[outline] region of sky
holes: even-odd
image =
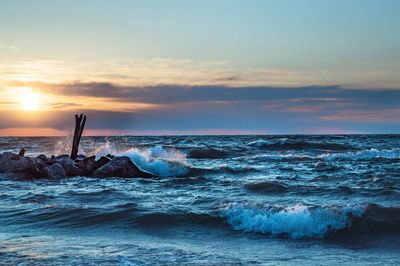
[[[89,115],[85,135],[249,134],[299,134],[400,133],[400,1],[394,0],[274,0],[171,0],[121,1],[0,0],[0,136],[41,135],[66,135],[73,126],[75,113],[84,113]]]

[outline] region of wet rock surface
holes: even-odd
[[[76,160],[72,160],[68,155],[52,156],[50,158],[43,154],[33,157],[24,156],[25,152],[24,150],[18,154],[11,152],[5,152],[0,155],[0,173],[7,173],[15,177],[25,179],[45,178],[52,179],[60,179],[75,176],[85,176],[101,178],[115,177],[132,178],[138,177],[145,178],[149,178],[156,177],[152,174],[142,170],[129,159],[131,158],[124,156],[114,156],[110,155],[104,156],[97,160],[95,156],[87,157],[83,155],[79,155]]]
[[[150,178],[154,176],[147,172],[141,170],[131,161],[129,157],[124,156],[120,157],[114,157],[113,159],[96,170],[92,176],[101,178],[112,177],[129,177],[133,176],[145,178]]]

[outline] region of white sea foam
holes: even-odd
[[[102,146],[98,147],[95,152],[96,157],[104,156],[107,154],[111,154],[119,156],[128,156],[136,165],[142,169],[161,177],[178,176],[186,174],[188,170],[188,166],[185,154],[173,149],[165,149],[161,146],[157,146],[147,149],[132,148],[125,150],[119,150],[113,146],[109,141]]]
[[[314,157],[309,155],[301,154],[287,153],[283,154],[275,153],[269,153],[267,154],[261,154],[250,157],[250,158],[259,159],[279,160],[286,160],[291,159],[289,160],[296,159],[300,159],[298,160],[307,159],[312,159],[316,157]]]
[[[375,149],[371,149],[369,150],[365,150],[357,152],[339,153],[328,153],[320,155],[319,157],[326,160],[330,160],[345,159],[349,160],[370,159],[378,158],[391,159],[399,159],[400,157],[400,149],[387,149],[381,150]]]
[[[277,144],[284,145],[287,141],[289,139],[285,138],[280,138],[282,139],[277,139],[276,141],[272,141],[261,139],[247,143],[249,144],[247,145],[259,147],[270,145]]]
[[[166,150],[160,146],[156,146],[149,149],[144,150],[140,150],[136,148],[131,149],[122,153],[121,155],[125,155],[129,157],[136,164],[142,169],[150,172],[159,176],[165,177],[172,176],[180,176],[186,174],[188,170],[185,154],[179,152],[175,150]]]
[[[280,160],[306,160],[319,159],[328,161],[341,160],[353,160],[372,159],[376,158],[389,159],[400,159],[400,149],[385,149],[381,150],[375,149],[371,149],[367,150],[359,151],[355,152],[337,153],[326,153],[314,156],[305,154],[295,153],[284,153],[286,154],[278,153],[273,153],[261,154],[251,157],[257,159]]]
[[[226,218],[228,223],[236,230],[242,230],[246,232],[256,232],[270,234],[274,236],[281,235],[285,235],[293,239],[308,238],[322,238],[329,232],[335,231],[346,228],[351,225],[351,221],[350,216],[361,217],[365,211],[365,207],[314,207],[314,208],[301,205],[297,205],[290,207],[281,208],[275,207],[258,208],[236,204],[232,204],[225,208],[223,213]]]

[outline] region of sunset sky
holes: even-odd
[[[86,135],[241,134],[366,133],[400,133],[400,0],[338,0],[334,1],[308,0],[301,1],[285,0],[153,1],[105,1],[1,0],[0,5],[0,135],[65,135],[72,126],[74,113],[84,113],[88,115]]]

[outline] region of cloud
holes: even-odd
[[[0,44],[0,49],[9,50],[17,50],[18,48],[17,46],[13,45]]]
[[[78,80],[83,83],[114,83],[129,86],[152,86],[161,84],[178,85],[204,85],[249,86],[302,86],[312,84],[316,82],[315,76],[305,72],[290,69],[266,67],[241,67],[232,62],[222,61],[208,61],[166,58],[155,58],[154,59],[128,60],[75,61],[49,60],[0,60],[0,74],[4,82],[29,82],[33,81],[55,83],[66,83],[71,81]]]
[[[316,118],[326,121],[348,121],[357,122],[390,123],[400,123],[400,108],[390,108],[392,109],[374,110],[339,110],[331,114],[321,115]]]
[[[354,88],[400,88],[400,77],[398,73],[399,65],[395,64],[389,69],[384,67],[371,66],[367,69],[348,65],[342,65],[337,69],[325,68],[315,69],[273,66],[266,63],[260,66],[247,66],[234,61],[202,60],[167,58],[94,60],[30,60],[3,58],[0,62],[0,83],[29,82],[35,81],[61,84],[76,81],[83,83],[107,83],[120,84],[126,86],[157,86],[161,84],[194,86],[207,85],[237,87],[262,86],[279,87],[302,87],[314,85],[329,86],[337,84]],[[3,49],[17,48],[13,46],[3,45]]]
[[[271,87],[254,86],[250,87],[235,87],[211,85],[203,86],[169,85],[145,86],[127,86],[108,83],[90,83],[78,82],[59,84],[33,82],[24,84],[30,86],[53,99],[52,108],[39,114],[29,116],[25,113],[16,110],[0,111],[0,123],[2,128],[29,127],[47,127],[59,130],[71,129],[73,114],[82,112],[88,115],[87,129],[96,132],[126,132],[132,134],[152,132],[152,134],[178,132],[189,132],[194,134],[198,132],[257,132],[282,133],[305,133],[308,129],[313,132],[332,132],[336,129],[340,132],[398,132],[399,114],[400,90],[392,89],[350,89],[337,86]]]
[[[53,109],[61,109],[70,108],[74,108],[78,109],[76,108],[80,107],[84,105],[78,103],[64,102],[55,102],[50,104]]]
[[[105,98],[121,102],[136,102],[154,104],[164,104],[169,105],[183,103],[216,102],[214,103],[231,102],[262,101],[262,102],[275,103],[282,101],[288,105],[303,106],[314,105],[320,105],[329,106],[341,104],[352,104],[378,106],[398,106],[398,101],[400,98],[400,89],[351,89],[338,86],[326,86],[286,87],[251,86],[243,87],[236,87],[212,85],[195,86],[179,85],[132,86],[125,86],[108,83],[95,83],[75,83],[57,84],[35,83],[24,83],[24,85],[33,86],[38,88],[43,92],[61,95],[80,97]]]

